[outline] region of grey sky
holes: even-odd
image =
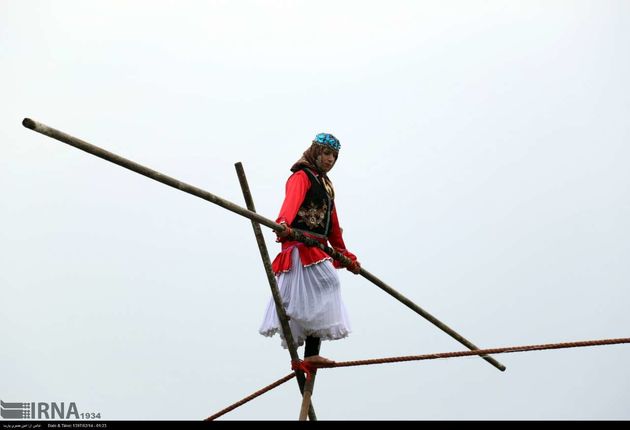
[[[242,200],[233,164],[243,161],[259,213],[276,218],[289,169],[317,132],[332,132],[342,141],[339,163],[331,173],[346,242],[366,268],[480,346],[491,347],[630,336],[630,206],[629,201],[630,3],[623,1],[434,2],[298,1],[214,1],[104,2],[0,1],[0,283],[0,398],[5,401],[75,401],[80,411],[100,411],[105,419],[201,419],[288,373],[289,357],[277,338],[264,338],[257,333],[269,292],[249,222],[209,203],[177,191],[23,128],[21,118],[30,117],[240,204]],[[630,419],[630,345],[495,356],[509,368],[504,374],[477,358],[457,359],[320,371],[313,400],[321,419]],[[460,350],[461,346],[359,276],[339,272],[354,331],[348,339],[323,344],[322,354],[342,360]],[[227,419],[297,419],[300,397],[293,381],[223,417]],[[268,230],[264,234],[273,257],[278,248]]]

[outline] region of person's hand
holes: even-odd
[[[282,231],[278,232],[276,232],[276,234],[280,239],[284,239],[290,236],[292,232],[292,229],[284,222],[280,224],[286,228]]]
[[[361,269],[361,263],[355,260],[346,269],[355,274],[359,274]]]

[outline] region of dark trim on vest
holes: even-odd
[[[310,169],[306,167],[300,168],[305,172],[311,184],[311,186],[307,192],[295,218],[290,227],[323,237],[327,237],[330,231],[332,214],[332,210],[334,205],[334,201],[329,194],[317,175]]]

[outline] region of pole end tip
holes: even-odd
[[[31,129],[35,129],[35,121],[29,118],[24,118],[22,122],[22,125],[27,128]]]

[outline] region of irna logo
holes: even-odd
[[[7,419],[79,419],[80,417],[75,401],[68,404],[64,402],[35,402],[25,403],[5,402],[0,400],[0,417]]]

